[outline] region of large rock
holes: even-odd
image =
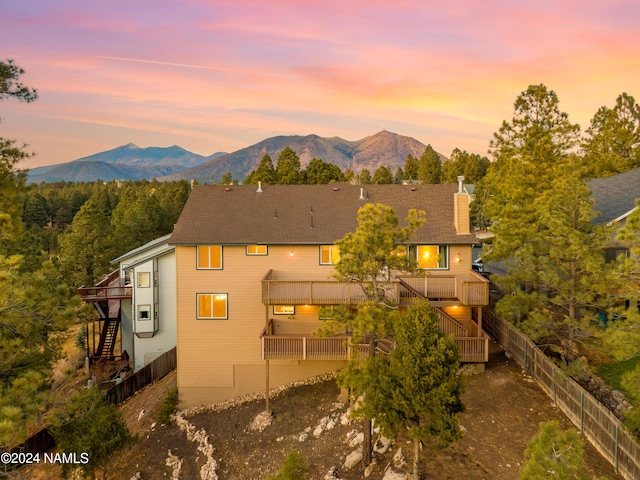
[[[348,455],[345,460],[344,467],[344,468],[349,469],[353,468],[356,465],[362,461],[363,457],[363,453],[361,448],[356,450],[355,450]]]

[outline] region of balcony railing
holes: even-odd
[[[456,276],[434,275],[421,277],[407,276],[398,276],[399,280],[409,286],[409,288],[400,287],[400,298],[410,300],[421,296],[433,300],[456,299],[460,301],[463,305],[472,306],[481,306],[488,305],[489,299],[489,280],[473,272],[469,272],[466,276]]]
[[[273,330],[274,326],[272,319],[263,330],[260,336],[262,344],[262,360],[348,360],[354,355],[363,360],[367,355],[369,345],[358,345],[352,348],[349,335],[340,335],[321,337],[308,333],[297,335],[279,335]],[[454,340],[460,349],[460,360],[464,363],[480,363],[488,361],[489,345],[489,337],[483,333],[481,337],[454,336]],[[389,340],[381,339],[379,349],[382,353],[389,353],[395,345]]]
[[[90,302],[114,299],[132,298],[132,286],[119,286],[119,270],[115,270],[92,287],[85,287],[83,286],[78,289],[78,295],[85,301]]]
[[[273,271],[269,270],[262,280],[262,300],[264,304],[289,305],[321,305],[354,304],[367,302],[367,296],[362,284],[354,282],[342,282],[326,280],[317,281],[293,280],[273,280]],[[399,302],[399,287],[396,281],[378,282],[378,288],[384,291],[385,297],[394,302]]]

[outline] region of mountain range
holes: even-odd
[[[249,172],[256,168],[265,154],[269,154],[275,165],[279,154],[285,147],[289,147],[297,153],[303,169],[314,157],[335,164],[343,170],[348,168],[357,173],[366,168],[372,173],[380,166],[389,166],[394,170],[399,166],[403,166],[409,154],[419,158],[427,146],[413,138],[384,131],[357,141],[348,141],[338,137],[325,138],[317,135],[272,137],[232,153],[219,152],[208,156],[197,155],[178,146],[141,148],[132,143],[66,163],[31,169],[28,173],[28,182],[33,183],[63,181],[76,182],[153,179],[163,181],[193,179],[201,183],[217,183],[225,173],[231,173],[233,178],[242,181]]]

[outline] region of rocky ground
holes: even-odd
[[[175,373],[129,399],[121,408],[130,427],[139,437],[138,443],[114,459],[106,478],[128,480],[135,478],[147,480],[172,478],[191,479],[205,478],[262,480],[277,472],[291,450],[297,450],[305,460],[314,480],[333,479],[353,480],[363,478],[362,463],[349,468],[344,464],[357,448],[362,425],[349,419],[346,405],[339,402],[339,390],[332,379],[282,390],[271,402],[272,415],[264,417],[265,400],[243,399],[223,405],[209,406],[183,413],[177,424],[158,425],[155,420],[162,398],[175,382]],[[495,344],[485,372],[468,376],[463,400],[467,408],[460,421],[466,432],[461,440],[439,452],[423,450],[423,479],[518,479],[526,445],[537,432],[540,422],[557,419],[564,428],[573,428],[570,422],[533,381],[523,375],[518,365],[507,359]],[[375,454],[375,462],[368,479],[402,478],[402,474],[410,470],[411,447],[406,438],[398,438],[389,445],[377,444],[385,450]],[[611,479],[619,479],[612,467],[589,445],[585,457],[594,479],[605,475]],[[25,479],[55,479],[59,474],[54,468],[24,471]]]

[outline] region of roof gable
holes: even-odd
[[[474,235],[457,235],[454,225],[454,196],[458,187],[453,184],[431,185],[370,185],[331,184],[327,185],[263,185],[260,192],[255,185],[230,186],[206,185],[194,187],[169,240],[170,245],[223,244],[330,244],[340,239],[347,233],[357,228],[357,210],[367,203],[381,203],[392,207],[403,224],[408,211],[413,208],[426,211],[426,223],[417,233],[416,243],[446,243],[469,244],[474,242]]]
[[[592,197],[595,202],[595,210],[602,214],[593,221],[598,224],[607,223],[624,216],[633,210],[635,206],[636,199],[640,198],[640,167],[633,170],[609,177],[603,178],[593,179],[587,182],[588,187],[592,193]]]

